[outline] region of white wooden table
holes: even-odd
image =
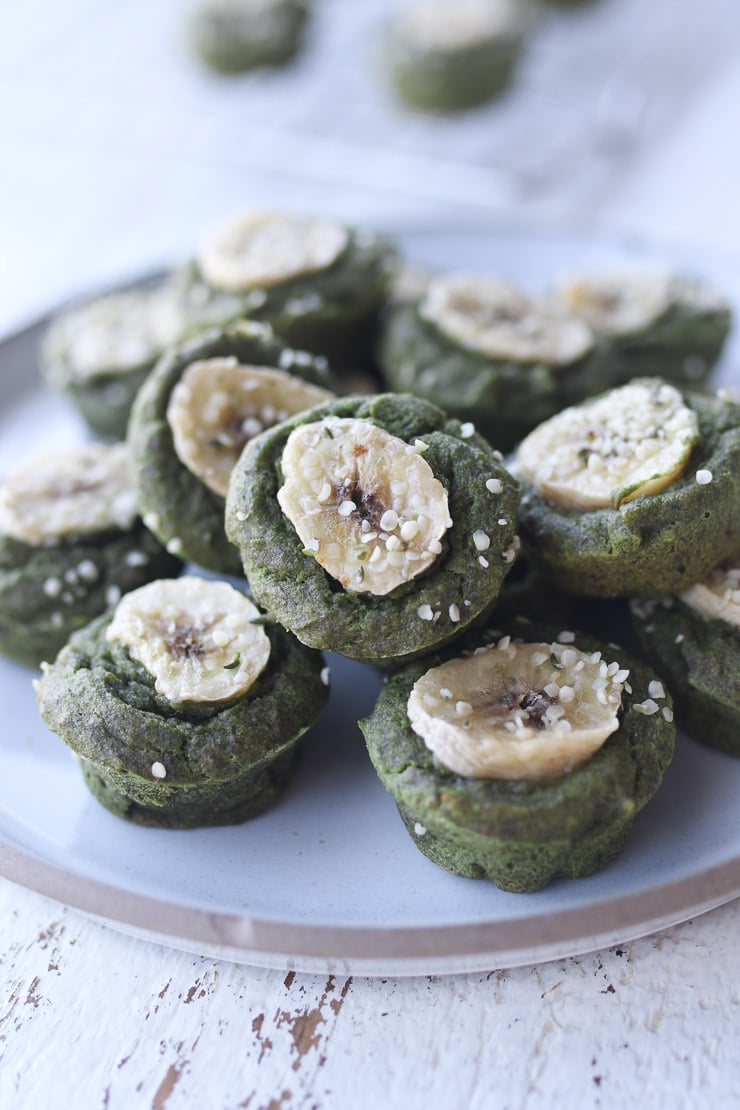
[[[131,0],[126,4],[7,0],[0,8],[0,328],[6,332],[62,295],[187,253],[211,220],[253,204],[298,204],[380,224],[486,216],[493,211],[575,214],[652,234],[740,252],[736,181],[740,178],[740,13],[734,0],[635,0],[605,0],[579,15],[546,17],[511,101],[458,124],[413,120],[396,114],[365,63],[387,2],[322,0],[314,46],[295,72],[224,84],[199,73],[182,49],[178,0]],[[735,1037],[740,1008],[740,901],[663,932],[601,953],[518,969],[444,978],[350,979],[260,970],[184,953],[134,938],[0,879],[0,949],[5,997],[0,1004],[0,1107],[178,1108],[487,1107],[735,1107],[740,1099],[740,1074]],[[511,121],[530,130],[512,142]]]
[[[332,978],[252,969],[172,951],[126,937],[34,895],[5,888],[1,901],[2,951],[7,994],[2,1013],[0,1085],[3,1106],[174,1110],[199,1107],[299,1108],[512,1108],[669,1106],[679,1108],[736,1107],[740,1088],[735,1036],[740,1003],[738,943],[740,901],[659,935],[590,956],[488,974],[391,980]]]

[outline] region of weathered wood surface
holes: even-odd
[[[516,969],[442,978],[382,979],[338,978],[254,969],[186,954],[126,936],[48,900],[0,882],[0,951],[4,988],[0,1027],[0,1105],[28,1110],[50,1106],[113,1110],[248,1107],[252,1110],[405,1107],[534,1110],[556,1106],[633,1107],[646,1098],[673,1108],[732,1107],[740,1098],[740,1069],[734,1035],[740,1015],[740,901],[659,934],[596,954]]]

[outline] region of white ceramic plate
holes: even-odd
[[[371,669],[333,657],[333,690],[328,712],[306,739],[299,774],[276,808],[244,826],[179,832],[138,828],[112,816],[88,795],[73,757],[38,719],[29,669],[0,660],[0,709],[3,719],[0,753],[0,874],[121,928],[178,947],[264,966],[375,975],[460,972],[510,966],[571,955],[635,938],[702,912],[740,895],[740,762],[681,738],[663,787],[638,820],[626,851],[603,872],[584,880],[559,882],[536,894],[514,895],[442,872],[416,850],[370,766],[355,720],[371,710],[380,681]],[[403,236],[408,255],[419,264],[506,273],[536,288],[572,266],[611,264],[650,255],[645,249],[596,237],[500,229],[421,232]],[[82,428],[64,402],[43,390],[34,367],[40,325],[0,343],[0,476],[43,446],[80,439]],[[668,260],[714,279],[740,307],[740,267],[719,259],[694,259],[652,252],[656,261]],[[730,351],[717,378],[729,382]]]

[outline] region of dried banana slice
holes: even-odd
[[[65,387],[70,381],[84,381],[92,377],[111,377],[155,361],[165,348],[176,342],[182,332],[182,322],[173,287],[168,283],[160,288],[112,293],[64,313],[54,321],[45,342],[49,379],[54,385]]]
[[[454,772],[467,777],[528,780],[558,777],[592,756],[618,727],[623,687],[630,673],[616,662],[606,664],[599,653],[587,654],[572,646],[559,643],[514,643],[507,635],[494,646],[430,669],[414,684],[406,708],[411,726],[441,763]]]
[[[290,416],[334,397],[332,393],[279,369],[241,364],[234,358],[214,358],[197,361],[188,366],[171,393],[166,417],[172,431],[175,450],[181,462],[219,496],[226,497],[231,472],[244,446],[253,436]]]
[[[614,337],[635,334],[646,329],[667,312],[673,302],[672,279],[666,272],[631,272],[618,271],[567,279],[559,285],[558,294],[567,311],[584,320],[597,334]]]
[[[302,425],[291,432],[282,455],[284,483],[277,495],[281,509],[291,522],[309,554],[349,591],[384,595],[429,568],[442,550],[441,539],[452,524],[446,490],[421,455],[426,445],[419,441],[412,445],[363,419],[329,417],[319,422]]]
[[[418,49],[447,52],[475,47],[484,39],[518,28],[522,22],[521,6],[513,0],[493,0],[465,0],[452,6],[444,0],[433,2],[418,3],[404,12],[399,23],[399,32]]]
[[[129,530],[138,516],[135,494],[128,476],[128,457],[125,443],[110,446],[98,445],[46,454],[15,473],[0,488],[0,531],[22,542],[35,546],[56,542],[67,537],[101,533],[111,529]]]
[[[349,244],[349,232],[341,224],[300,214],[268,211],[255,213],[231,221],[215,231],[204,247],[199,257],[200,269],[207,282],[215,287],[233,292],[243,292],[258,288],[275,286],[300,276],[324,270],[333,264]]]
[[[703,616],[710,619],[720,619],[736,627],[740,627],[740,565],[720,567],[714,570],[702,581],[691,586],[679,595],[680,599]]]
[[[566,409],[539,426],[521,443],[516,456],[516,469],[552,502],[570,509],[587,510],[616,507],[635,498],[660,492],[681,476],[699,436],[698,418],[677,389],[663,382],[646,380],[634,382],[577,406]]]
[[[435,277],[430,283],[425,297],[419,307],[420,315],[462,346],[495,359],[509,359],[523,363],[543,362],[553,365],[567,365],[583,357],[592,349],[594,341],[592,331],[584,321],[568,315],[544,301],[528,297],[514,286],[503,280],[457,274]]]
[[[192,702],[217,704],[231,701],[246,693],[266,666],[270,653],[270,640],[262,626],[252,622],[261,616],[255,605],[227,583],[186,576],[178,579],[155,581],[129,593],[120,601],[106,633],[108,642],[121,642],[154,678],[156,692],[174,704]]]

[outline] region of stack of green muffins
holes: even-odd
[[[128,420],[126,451],[134,517],[175,575],[184,561],[193,565],[184,576],[118,580],[67,627],[37,685],[43,719],[78,753],[87,786],[110,811],[138,822],[176,828],[245,821],[275,802],[293,770],[299,739],[318,717],[330,693],[324,650],[382,669],[387,679],[373,714],[360,723],[371,759],[418,849],[449,872],[488,879],[508,891],[534,890],[559,877],[582,877],[609,863],[624,845],[636,815],[654,794],[672,757],[676,718],[697,734],[709,720],[715,746],[737,753],[740,518],[740,405],[704,387],[731,326],[729,305],[705,282],[650,270],[581,274],[534,294],[497,275],[435,274],[399,280],[399,252],[388,238],[301,213],[258,212],[220,228],[167,288],[176,306],[177,334],[137,387]],[[630,598],[643,647],[635,653],[589,633],[586,598],[618,608]],[[60,538],[40,537],[42,592],[71,590],[67,563],[54,573],[47,560],[82,540],[76,523]],[[0,608],[3,649],[38,663],[51,643],[42,637],[32,651]],[[94,529],[98,568],[113,555],[108,524]],[[4,530],[19,502],[11,483],[0,525]],[[105,350],[108,367],[125,361],[114,348]],[[80,496],[85,483],[74,480],[63,496]],[[75,553],[78,581],[88,559]],[[8,533],[7,545],[31,542]]]

